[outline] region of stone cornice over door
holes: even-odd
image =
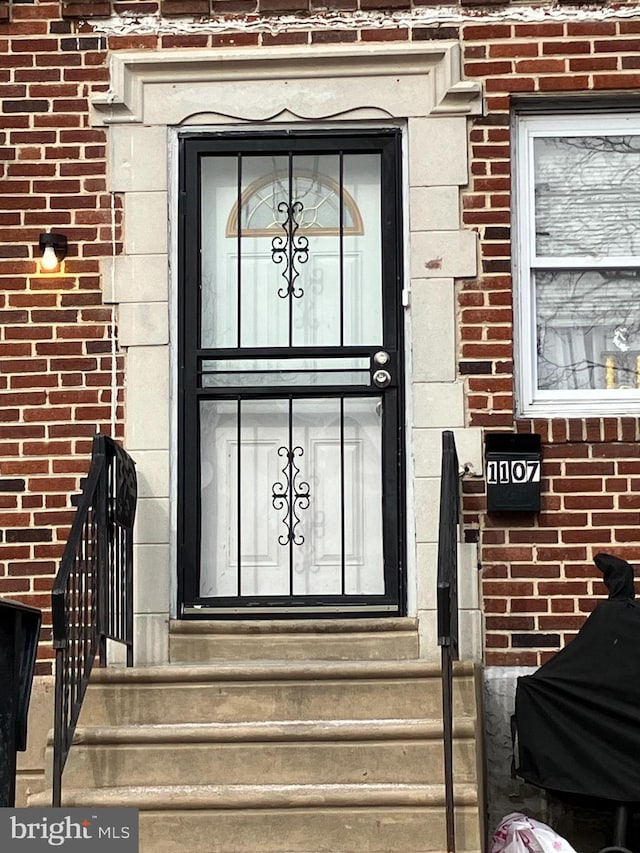
[[[426,45],[407,44],[389,47],[325,47],[320,50],[272,48],[223,50],[125,51],[111,54],[111,88],[107,93],[93,98],[94,122],[105,124],[135,123],[172,125],[250,121],[268,121],[407,118],[434,115],[477,115],[483,110],[480,84],[460,79],[459,43],[445,41]]]

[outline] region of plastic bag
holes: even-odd
[[[550,827],[543,823],[520,813],[511,813],[503,819],[493,835],[489,853],[576,853],[573,847]]]

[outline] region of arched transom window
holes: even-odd
[[[300,169],[291,176],[285,171],[276,170],[250,183],[242,193],[241,202],[241,236],[268,236],[282,229],[283,213],[292,202],[296,204],[298,230],[316,235],[336,236],[340,234],[364,235],[363,221],[356,203],[351,195],[332,177],[313,170]],[[226,237],[238,237],[238,201],[229,214],[226,230]]]

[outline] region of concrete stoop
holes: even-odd
[[[141,853],[443,853],[446,850],[440,668],[412,657],[413,639],[396,636],[386,620],[359,620],[350,632],[344,622],[332,620],[340,628],[313,630],[311,622],[298,631],[292,622],[270,632],[243,623],[181,623],[172,637],[172,661],[163,667],[95,669],[63,779],[63,803],[69,806],[134,806],[140,809]],[[474,666],[460,663],[454,670],[454,767],[456,780],[456,832],[458,853],[476,853],[482,849],[481,807],[479,806],[476,680]],[[411,620],[395,620],[398,634],[417,633]],[[227,659],[206,658],[201,641],[210,652],[223,650]],[[31,804],[47,805],[45,797],[37,795]],[[353,659],[343,658],[351,642]],[[378,648],[368,648],[374,636]]]
[[[170,625],[169,653],[170,661],[177,663],[199,663],[214,659],[231,660],[269,659],[376,660],[416,659],[419,655],[417,620],[409,618],[346,620],[337,619],[272,621],[268,620],[220,621],[216,622],[175,620]]]

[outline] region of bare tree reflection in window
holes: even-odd
[[[638,289],[640,274],[634,266],[634,258],[640,255],[640,136],[578,136],[534,139],[535,180],[536,254],[546,268],[535,270],[538,387],[543,390],[576,390],[639,386],[637,365],[640,352],[640,320],[638,308]],[[602,268],[607,258],[613,259],[610,268]],[[622,260],[627,268],[617,267]],[[571,269],[579,261],[580,269]]]
[[[638,305],[640,286],[640,270],[588,270],[567,272],[537,271],[536,276],[538,379],[542,390],[569,390],[602,389],[614,387],[638,387],[637,357],[640,353],[640,313]],[[611,358],[615,369],[615,376],[607,378],[607,369],[611,370]]]

